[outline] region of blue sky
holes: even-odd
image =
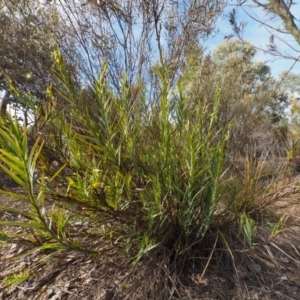
[[[253,15],[256,18],[262,20],[267,20],[271,16],[266,16],[263,10],[259,8],[249,7],[245,7],[245,12],[241,9],[237,9],[237,18],[238,22],[245,21],[247,24],[242,37],[256,46],[256,47],[265,49],[269,41],[270,34],[264,26],[253,20],[246,13]],[[224,36],[229,35],[232,31],[229,24],[228,17],[227,18],[229,12],[234,6],[235,5],[228,6],[219,21],[217,26],[218,32],[213,39],[210,38],[205,45],[212,52],[218,44],[224,41]],[[283,59],[279,59],[275,57],[258,50],[256,60],[266,62],[271,67],[272,75],[276,77],[282,72],[289,69],[294,64],[294,60]],[[293,45],[298,51],[298,53],[290,49],[282,42],[275,38],[275,42],[279,47],[284,52],[298,56],[300,55],[300,46],[295,42],[291,36],[284,36],[285,41]],[[300,4],[296,4],[291,11],[297,20],[296,23],[300,29]],[[298,62],[293,66],[292,72],[296,73],[300,75],[300,62]],[[277,19],[269,21],[274,27],[278,27],[280,24]]]

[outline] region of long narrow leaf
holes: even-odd
[[[3,140],[5,140],[8,145],[12,148],[17,156],[22,157],[22,150],[21,152],[19,146],[13,138],[2,129],[0,127],[0,136],[1,136]]]
[[[27,176],[25,168],[21,169],[16,165],[15,165],[13,161],[8,160],[4,157],[1,154],[0,156],[0,160],[2,160],[8,167],[14,171],[14,174],[22,178],[25,183],[27,179]],[[21,166],[20,166],[21,168],[23,167]]]
[[[20,167],[24,167],[24,162],[21,160],[16,156],[12,154],[6,150],[4,149],[0,149],[0,153],[9,160],[15,165],[18,165]]]
[[[36,167],[36,163],[38,159],[43,148],[44,142],[41,143],[41,145],[39,145],[39,139],[37,139],[31,150],[27,160],[27,169],[30,177],[29,180],[31,184],[31,188],[33,188],[33,180],[34,174]]]
[[[26,219],[30,219],[32,218],[28,215],[26,213],[22,207],[22,210],[14,209],[16,208],[11,208],[3,206],[0,206],[0,211],[6,212],[14,214],[17,214],[22,216],[26,218]]]
[[[29,202],[29,198],[20,194],[15,193],[8,191],[6,191],[2,189],[0,189],[0,194],[3,194],[14,198],[17,199],[21,200],[25,202]]]
[[[0,221],[0,223],[1,225],[12,226],[24,228],[40,229],[44,229],[44,228],[43,224],[35,222],[36,223],[31,223],[10,221]]]
[[[10,170],[3,165],[0,164],[0,168],[12,179],[20,186],[21,186],[26,189],[26,183],[23,181]]]

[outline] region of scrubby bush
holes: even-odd
[[[1,120],[0,136],[3,142],[0,151],[1,168],[23,189],[22,193],[4,190],[0,192],[15,198],[15,207],[2,206],[1,211],[10,211],[21,216],[21,220],[1,221],[1,240],[6,243],[25,243],[30,246],[24,256],[36,251],[50,264],[55,253],[73,251],[98,259],[114,260],[118,257],[126,257],[126,267],[138,273],[141,281],[151,274],[160,274],[160,279],[151,284],[129,285],[123,293],[151,299],[171,297],[181,275],[197,264],[202,278],[212,260],[216,268],[225,263],[229,269],[235,270],[239,254],[233,254],[234,249],[250,249],[258,243],[256,235],[259,231],[261,209],[274,200],[272,186],[261,186],[259,171],[249,162],[242,176],[232,173],[224,164],[229,133],[230,122],[220,129],[218,120],[220,113],[220,93],[216,89],[214,100],[205,104],[198,102],[193,107],[193,123],[190,119],[189,104],[178,85],[175,99],[169,95],[175,91],[168,85],[165,67],[158,68],[157,75],[160,80],[158,98],[152,103],[147,103],[145,95],[147,86],[140,82],[134,102],[128,100],[130,91],[125,77],[121,83],[121,96],[116,95],[104,78],[110,66],[105,66],[102,75],[88,88],[76,89],[65,67],[62,55],[57,48],[54,54],[53,78],[57,81],[51,87],[59,86],[59,94],[66,104],[66,108],[61,110],[57,91],[47,90],[48,104],[35,102],[30,96],[11,87],[11,92],[25,101],[39,117],[35,129],[27,130],[8,116]],[[28,277],[36,271],[37,263],[26,269]],[[10,227],[23,228],[22,234],[13,234]],[[56,161],[57,168],[50,168],[49,155]],[[146,274],[140,266],[150,261]],[[12,282],[16,283],[16,277],[8,277],[5,282]],[[124,284],[132,282],[129,275]],[[22,272],[21,280],[27,279]],[[34,130],[41,133],[35,136]]]

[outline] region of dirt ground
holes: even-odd
[[[199,281],[199,271],[195,273],[190,287],[185,287],[185,295],[180,298],[175,296],[169,299],[211,300],[216,299],[232,300],[245,299],[269,300],[274,299],[300,299],[300,174],[289,179],[284,189],[281,190],[279,199],[270,209],[282,217],[286,224],[284,231],[272,240],[262,245],[259,250],[271,259],[267,262],[259,263],[259,254],[257,260],[249,263],[247,269],[243,266],[234,274],[224,272],[223,276],[215,276],[208,274]],[[52,257],[53,262],[50,268],[43,262],[36,263],[39,259],[39,253],[33,253],[25,258],[21,255],[26,252],[27,245],[4,245],[0,250],[0,299],[14,299],[18,300],[29,299],[53,300],[66,299],[98,300],[121,299],[143,299],[136,296],[115,297],[115,291],[125,285],[127,272],[115,274],[114,270],[118,261],[114,260],[108,268],[108,262],[100,259],[96,261],[81,254],[70,252],[62,252]],[[10,289],[6,289],[3,280],[12,270],[18,273],[23,270],[29,268],[33,266],[37,275]],[[1,187],[14,190],[19,189],[3,173],[0,182]],[[1,195],[0,203],[15,205],[16,201],[7,196]],[[19,217],[12,214],[0,212],[1,220],[9,220]],[[155,299],[166,299],[161,296]],[[44,270],[40,275],[38,270]],[[268,268],[262,267],[267,264]]]

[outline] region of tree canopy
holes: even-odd
[[[229,122],[232,122],[232,135],[231,152],[245,154],[245,152],[259,148],[259,152],[266,151],[276,147],[276,142],[274,139],[274,131],[279,125],[280,120],[284,120],[284,111],[288,103],[288,95],[279,88],[279,82],[271,76],[270,67],[263,63],[255,60],[256,51],[255,47],[248,42],[237,40],[231,40],[221,43],[211,55],[206,55],[201,52],[195,52],[189,57],[187,57],[187,63],[182,76],[182,83],[190,101],[191,108],[196,103],[200,101],[204,103],[211,101],[216,90],[220,88],[221,101],[220,128]],[[197,59],[194,53],[198,53]]]

